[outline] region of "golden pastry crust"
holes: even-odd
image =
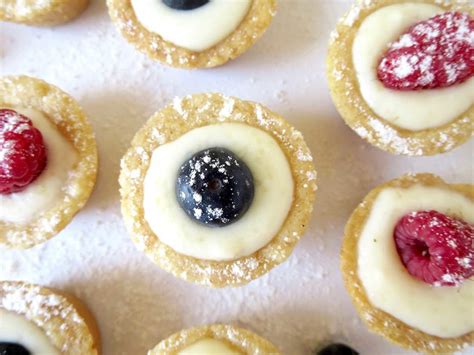
[[[458,10],[467,12],[474,16],[474,8],[462,0],[443,1],[431,0],[358,0],[344,17],[338,22],[336,30],[332,33],[327,58],[327,76],[332,97],[336,107],[346,124],[365,140],[377,147],[394,154],[401,154],[413,156],[432,155],[446,152],[465,142],[474,134],[474,105],[461,115],[449,123],[439,127],[418,131],[412,131],[400,128],[386,121],[375,113],[368,105],[361,94],[352,61],[352,47],[355,36],[364,19],[378,9],[389,5],[410,2],[434,4],[441,7],[447,11]]]
[[[279,355],[280,353],[276,347],[267,340],[248,330],[230,325],[216,324],[183,330],[174,334],[162,341],[154,348],[148,351],[148,355],[174,355],[202,339],[209,338],[223,341],[244,354],[258,354]]]
[[[362,283],[358,276],[358,241],[366,221],[370,214],[373,204],[377,197],[384,189],[392,187],[403,188],[408,188],[416,184],[447,189],[460,193],[474,201],[474,185],[460,184],[451,185],[446,183],[440,178],[430,174],[418,174],[416,175],[406,175],[383,184],[374,189],[365,197],[363,201],[354,211],[345,227],[344,238],[341,253],[341,268],[345,285],[360,316],[370,330],[383,336],[392,342],[401,346],[418,352],[427,353],[445,354],[454,352],[474,343],[474,331],[456,338],[442,338],[433,336],[411,327],[389,314],[373,306],[370,302],[366,294]]]
[[[0,308],[13,313],[23,316],[41,329],[55,347],[63,353],[70,355],[100,355],[100,337],[98,328],[94,318],[85,305],[73,295],[64,292],[19,281],[1,281],[0,286]]]
[[[35,109],[41,112],[54,123],[60,132],[74,147],[78,155],[78,160],[69,174],[63,190],[62,197],[54,207],[42,213],[34,220],[27,224],[18,224],[0,221],[0,245],[5,245],[12,248],[30,248],[37,244],[44,242],[57,234],[69,223],[74,216],[86,203],[93,189],[96,180],[98,160],[95,138],[92,128],[82,110],[74,99],[56,87],[36,78],[23,76],[0,77],[0,107],[13,107],[17,106]]]
[[[148,31],[137,19],[130,0],[107,0],[110,15],[125,38],[139,50],[146,54],[151,58],[169,66],[188,69],[203,68],[208,68],[222,65],[242,54],[260,38],[270,24],[276,12],[276,0],[254,0],[248,13],[235,31],[226,38],[214,46],[206,50],[199,52],[192,51],[175,45],[165,40],[158,34]]]
[[[69,21],[81,14],[88,5],[89,0],[49,0],[45,1],[27,0],[23,1],[15,0],[2,0],[0,3],[0,21],[7,21],[38,26],[49,26],[61,24]]]
[[[316,176],[311,154],[301,134],[282,118],[258,104],[216,94],[198,94],[179,99],[175,99],[174,103],[153,115],[133,139],[132,145],[123,158],[121,163],[120,186],[122,211],[128,231],[138,248],[143,251],[157,264],[165,270],[185,280],[213,287],[239,286],[259,277],[288,258],[297,242],[305,231],[313,208],[316,188]],[[276,140],[287,157],[291,167],[295,187],[294,198],[290,211],[278,234],[265,246],[251,255],[231,261],[214,261],[198,259],[178,253],[161,241],[153,232],[145,220],[143,206],[143,184],[153,151],[159,146],[172,141],[195,128],[224,122],[239,122],[264,130]]]

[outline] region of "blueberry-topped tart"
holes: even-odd
[[[371,0],[356,2],[351,9],[339,22],[331,37],[327,62],[327,72],[330,89],[336,107],[347,124],[360,136],[372,144],[391,153],[414,156],[431,155],[447,152],[469,139],[474,132],[474,6],[463,0],[440,1],[436,0]]]
[[[82,13],[89,3],[89,0],[44,0],[40,1],[30,0],[2,0],[0,3],[0,21],[8,21],[37,26],[47,26],[58,25],[70,21]]]
[[[341,255],[341,266],[346,286],[361,317],[370,329],[398,345],[418,352],[439,354],[452,353],[465,347],[474,345],[474,186],[466,184],[449,184],[431,174],[405,175],[381,185],[370,192],[355,210],[347,223]]]
[[[203,6],[210,2],[208,1],[210,0],[162,0],[163,3],[168,7],[172,9],[181,10],[193,10]]]
[[[254,190],[254,184],[252,174],[250,170],[243,161],[236,157],[230,150],[223,148],[210,148],[197,153],[180,167],[176,187],[178,201],[185,212],[199,223],[211,226],[224,226],[235,222],[243,216],[253,202]]]
[[[17,248],[28,248],[47,240],[61,231],[84,205],[89,197],[95,183],[97,171],[97,153],[95,139],[91,127],[79,105],[69,96],[57,88],[38,79],[24,76],[6,77],[0,79],[0,245]]]
[[[123,215],[133,241],[156,263],[164,269],[183,279],[212,287],[239,286],[259,277],[287,258],[308,224],[316,191],[316,176],[311,155],[301,134],[279,116],[260,105],[217,94],[200,94],[174,100],[172,104],[153,115],[132,141],[132,145],[122,160],[120,179]]]
[[[360,354],[349,346],[341,343],[334,343],[326,346],[318,350],[314,350],[314,355],[358,355]]]
[[[93,316],[82,302],[71,294],[52,289],[17,281],[2,281],[0,285],[0,355],[96,355],[100,354],[100,338],[99,331]]]
[[[280,353],[276,347],[267,340],[248,330],[231,325],[218,324],[214,324],[182,330],[170,336],[162,341],[152,349],[148,351],[148,355],[162,355],[166,354],[185,355],[249,355],[258,354],[279,355]]]
[[[264,32],[269,25],[275,13],[276,0],[118,0],[108,0],[109,13],[123,35],[126,39],[151,58],[173,67],[188,68],[203,68],[219,66],[240,55],[248,49]]]

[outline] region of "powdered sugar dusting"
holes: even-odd
[[[381,61],[378,70],[378,76],[385,86],[393,89],[404,90],[429,89],[446,87],[464,82],[474,75],[474,19],[467,13],[447,12],[414,25],[395,42],[389,45],[389,49]]]
[[[6,120],[2,120],[0,127],[0,143],[5,142],[5,133],[10,132],[18,134],[22,133],[26,130],[30,129],[31,123],[22,116],[17,113],[17,112],[12,110],[8,110],[5,115],[1,116]]]
[[[10,160],[15,151],[14,149],[15,143],[13,140],[7,140],[6,134],[12,132],[10,133],[20,134],[27,130],[31,128],[31,122],[26,119],[22,116],[12,110],[5,110],[0,123],[0,172],[0,176],[6,175],[7,176],[9,175],[12,164]]]
[[[234,98],[224,97],[224,104],[220,112],[219,111],[219,115],[221,119],[225,119],[230,117],[233,111],[235,102]]]
[[[0,193],[7,194],[18,192],[23,190],[40,175],[45,167],[47,159],[46,152],[46,148],[40,131],[34,127],[30,119],[20,114],[14,110],[0,108]],[[22,161],[21,165],[17,164]]]
[[[164,137],[170,134],[170,129],[175,130],[172,124],[165,127],[161,122],[164,116],[159,119],[160,113],[167,116],[173,114],[177,128],[191,124],[199,126],[212,124],[212,118],[217,122],[222,122],[222,117],[227,115],[226,122],[247,122],[256,127],[260,127],[273,135],[275,140],[292,155],[292,163],[299,167],[295,175],[298,179],[300,189],[312,194],[316,189],[317,176],[311,163],[313,159],[304,141],[302,134],[263,106],[218,94],[201,94],[175,99],[171,105],[154,116],[155,128],[163,132]],[[181,260],[179,265],[172,262],[176,257],[168,247],[162,243],[155,243],[139,219],[141,205],[135,202],[127,207],[130,211],[130,219],[125,216],[127,225],[131,230],[134,241],[156,262],[164,269],[172,272],[179,277],[206,285],[214,286],[235,285],[247,283],[258,275],[268,272],[272,265],[283,262],[288,256],[289,251],[301,236],[300,232],[290,235],[278,236],[279,242],[265,247],[261,257],[257,258],[250,256],[241,258],[217,267],[210,267],[208,262],[197,263]],[[122,161],[121,185],[133,182],[127,189],[130,197],[126,200],[136,201],[138,193],[140,193],[139,182],[134,182],[128,177],[135,163],[144,159],[137,157],[138,150],[143,151],[154,150],[150,146],[156,147],[156,141],[152,140],[151,134],[138,146],[132,147]],[[193,205],[190,211],[192,218],[203,220],[205,214],[222,219],[225,215],[220,207],[204,205],[204,195],[199,193],[190,195]],[[203,167],[207,164],[212,164],[213,160],[205,153],[202,158],[192,164],[188,183],[195,185],[203,173]],[[182,200],[187,195],[178,192],[177,197]],[[305,213],[311,210],[311,206],[307,206]],[[153,127],[147,127],[151,132]]]
[[[420,280],[438,287],[443,286],[459,286],[474,275],[474,226],[460,219],[434,211],[413,211],[402,218],[398,223],[395,229],[394,234],[398,252],[409,273]]]
[[[27,17],[32,15],[30,14],[36,14],[44,9],[50,8],[50,7],[54,6],[54,1],[50,0],[37,0],[33,1],[25,0],[18,0],[14,1],[6,1],[2,6],[2,10],[6,13],[12,13],[19,17]]]
[[[177,187],[180,191],[178,195],[178,200],[183,210],[197,221],[204,224],[222,226],[233,223],[245,214],[252,198],[254,189],[253,178],[250,171],[244,162],[240,160],[232,151],[222,148],[214,147],[196,153],[186,162],[182,165],[178,176]],[[189,206],[195,206],[191,210]]]
[[[7,107],[23,107],[35,117],[35,111],[44,116],[44,120],[40,120],[44,130],[43,134],[48,135],[48,145],[58,147],[57,142],[64,142],[59,149],[55,148],[47,154],[65,154],[67,158],[57,160],[62,164],[49,164],[50,169],[45,169],[39,177],[44,178],[52,174],[59,179],[47,179],[48,184],[57,185],[61,178],[61,174],[64,173],[64,183],[59,185],[56,191],[58,195],[50,194],[37,195],[54,202],[42,209],[40,203],[33,206],[39,210],[24,210],[36,215],[27,223],[8,223],[9,219],[0,223],[0,240],[2,244],[12,247],[18,247],[27,248],[43,242],[58,233],[70,220],[84,204],[92,189],[95,179],[97,159],[95,147],[95,140],[90,126],[81,110],[72,98],[57,88],[38,79],[24,76],[11,76],[0,79],[0,90],[2,94],[3,104]],[[65,163],[73,160],[75,151],[80,155],[79,161],[69,167]],[[52,131],[61,138],[60,133],[68,140],[52,139],[49,135]],[[34,191],[40,190],[42,185],[30,185]],[[60,166],[65,169],[51,169]],[[54,125],[61,127],[61,132]],[[27,190],[20,193],[31,193]],[[20,203],[27,200],[16,200]],[[67,155],[64,147],[68,147]]]
[[[468,181],[471,175],[465,161],[470,148],[465,146],[451,154],[425,159],[394,157],[371,148],[349,132],[337,118],[327,94],[327,88],[321,76],[325,54],[324,34],[331,31],[336,15],[353,2],[349,0],[335,1],[279,1],[280,16],[256,48],[234,63],[212,71],[184,72],[163,67],[135,51],[111,25],[103,2],[95,0],[84,14],[65,28],[40,29],[3,23],[1,31],[5,42],[0,43],[5,73],[21,72],[36,73],[68,89],[84,107],[95,127],[101,152],[99,183],[90,202],[63,234],[41,246],[24,252],[1,251],[1,278],[19,278],[72,290],[88,304],[98,320],[103,337],[104,355],[144,354],[162,339],[183,328],[217,322],[234,322],[263,336],[277,345],[283,354],[308,355],[312,349],[332,341],[344,341],[364,355],[376,351],[382,354],[396,354],[400,349],[364,330],[342,285],[338,268],[338,255],[344,221],[365,191],[378,182],[409,170],[434,170],[458,181]],[[287,262],[245,287],[215,290],[193,285],[175,278],[150,262],[130,241],[119,212],[116,178],[120,159],[134,134],[149,115],[174,97],[209,89],[218,90],[267,103],[303,131],[319,168],[319,183],[324,186],[319,195],[310,229]],[[272,94],[281,86],[274,74],[287,79],[288,103],[279,102]],[[134,238],[136,246],[144,251],[151,243],[150,238]],[[257,259],[249,259],[246,263],[254,269],[260,264]],[[199,108],[208,113],[210,105],[203,102]],[[165,136],[167,127],[156,127]],[[317,13],[328,15],[323,20]],[[292,65],[294,58],[300,65]]]
[[[387,149],[397,154],[401,154],[415,156],[421,156],[434,149],[438,152],[449,151],[458,144],[459,135],[463,132],[468,131],[472,131],[472,119],[467,115],[453,123],[447,132],[443,131],[430,133],[429,138],[425,138],[421,139],[415,135],[407,134],[399,131],[387,122],[376,116],[363,99],[361,95],[355,94],[359,92],[359,88],[354,83],[353,78],[354,74],[351,63],[349,63],[342,57],[336,57],[330,69],[329,74],[335,85],[342,94],[341,100],[350,105],[354,109],[354,114],[360,115],[361,119],[356,121],[351,120],[350,125],[361,137],[374,144],[384,149]],[[332,46],[336,47],[343,51],[349,51],[352,44],[347,38],[340,36]],[[420,65],[427,65],[429,59],[425,58]],[[426,80],[430,80],[427,76]]]
[[[226,344],[228,343],[233,344],[233,347],[239,349],[239,353],[262,355],[265,354],[272,354],[277,352],[274,346],[266,340],[260,337],[256,334],[252,334],[249,330],[243,329],[237,325],[214,324],[210,325],[181,330],[160,342],[154,349],[149,351],[147,355],[167,353],[179,353],[187,347],[199,340],[210,338],[222,341]]]
[[[373,5],[374,2],[371,0],[357,0],[355,4],[353,4],[351,8],[347,14],[341,19],[340,23],[341,23],[346,26],[353,26],[358,19],[360,14],[363,9],[368,8]]]
[[[117,0],[108,0],[109,14],[126,39],[151,58],[173,67],[186,68],[207,68],[221,65],[243,53],[262,36],[276,12],[276,4],[272,2],[266,2],[257,7],[251,6],[248,13],[244,17],[238,27],[230,32],[228,36],[211,48],[195,51],[181,47],[172,43],[153,31],[147,29],[141,24],[134,11],[129,11],[128,7],[122,2]]]
[[[182,104],[182,100],[178,97],[175,97],[173,100],[173,107],[182,117],[186,117],[186,113],[183,109],[181,105]]]
[[[23,316],[45,331],[46,335],[53,341],[56,346],[60,345],[61,351],[73,354],[98,353],[95,351],[91,351],[93,340],[89,333],[87,326],[83,319],[72,305],[63,297],[43,289],[37,285],[22,284],[15,282],[0,282],[0,307],[6,310]],[[62,323],[60,327],[58,324],[58,320]]]

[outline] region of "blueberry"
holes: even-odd
[[[253,177],[247,165],[232,152],[224,148],[217,147],[203,150],[195,154],[180,167],[176,184],[176,194],[178,202],[185,212],[196,222],[212,227],[222,227],[233,223],[240,219],[247,211],[253,201],[254,193]]]
[[[314,355],[359,355],[359,353],[348,346],[340,343],[335,343],[329,345],[318,351],[315,351]]]
[[[31,354],[26,348],[19,344],[15,343],[4,342],[0,342],[0,355],[29,355]]]
[[[200,7],[208,3],[210,1],[208,0],[162,0],[163,3],[169,7],[173,9],[180,10],[192,10]]]

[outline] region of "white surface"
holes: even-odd
[[[236,29],[248,12],[251,0],[214,0],[198,8],[191,10],[178,10],[170,8],[161,1],[151,0],[132,0],[132,5],[137,17],[144,27],[150,31],[158,34],[168,41],[185,48],[196,51],[203,51],[213,46],[224,39]]]
[[[144,205],[145,217],[154,233],[164,242],[180,253],[202,259],[213,260],[233,260],[253,253],[268,244],[278,232],[286,218],[293,201],[294,185],[290,167],[284,153],[273,137],[260,129],[237,123],[227,123],[202,127],[191,131],[174,141],[159,147],[153,152],[150,165],[144,180]],[[247,212],[236,222],[223,228],[211,228],[198,224],[186,214],[176,199],[176,179],[181,165],[195,153],[210,147],[220,147],[228,149],[245,162],[252,173],[255,190],[254,198]]]
[[[450,181],[465,182],[474,180],[473,141],[445,155],[425,158],[397,157],[371,147],[346,126],[336,112],[330,99],[324,73],[324,62],[329,35],[339,16],[348,9],[350,1],[318,0],[281,0],[277,14],[267,34],[243,56],[221,68],[198,71],[185,71],[166,68],[149,60],[126,43],[109,21],[104,3],[96,0],[79,19],[62,27],[38,29],[11,24],[0,24],[1,73],[35,75],[58,85],[76,97],[89,115],[97,134],[101,160],[98,184],[89,204],[60,235],[45,244],[27,251],[1,251],[0,279],[23,279],[72,291],[85,300],[97,317],[103,335],[105,355],[139,355],[173,332],[190,326],[213,322],[234,322],[256,331],[276,344],[288,355],[309,355],[312,348],[335,340],[348,342],[363,354],[407,354],[403,350],[368,332],[359,320],[342,283],[338,258],[344,225],[352,211],[368,191],[377,184],[406,172],[433,172]],[[189,284],[163,272],[134,247],[125,230],[119,211],[118,183],[119,161],[134,134],[152,113],[175,96],[204,91],[218,91],[263,103],[284,116],[303,132],[314,156],[319,175],[319,191],[310,228],[287,262],[251,284],[238,289],[212,290]]]
[[[47,153],[47,165],[41,174],[25,190],[12,194],[4,195],[0,195],[0,221],[16,223],[28,223],[35,218],[37,218],[39,214],[52,208],[61,196],[63,188],[67,186],[67,182],[70,169],[77,161],[77,154],[73,146],[43,114],[37,110],[21,108],[13,108],[19,113],[31,119],[34,125],[42,134]]]
[[[456,215],[468,223],[474,223],[474,203],[463,195],[444,189],[415,185],[408,189],[392,188],[386,189],[377,196],[373,209],[361,234],[358,246],[359,258],[358,274],[366,291],[368,298],[373,305],[412,326],[434,336],[445,338],[461,336],[474,330],[474,318],[472,312],[474,301],[474,281],[466,280],[458,287],[434,287],[411,276],[400,261],[393,236],[393,232],[401,218],[410,212],[417,211],[435,210],[445,214]],[[454,279],[449,273],[443,276]]]
[[[474,102],[474,77],[461,84],[441,89],[413,91],[399,91],[387,89],[377,77],[377,68],[381,58],[387,49],[387,45],[395,41],[409,28],[420,21],[426,20],[443,11],[440,7],[427,4],[420,4],[406,3],[385,7],[375,12],[365,19],[354,40],[353,51],[354,68],[356,69],[362,95],[374,112],[388,121],[402,128],[415,131],[442,126],[463,114]],[[383,27],[383,31],[378,30]]]

